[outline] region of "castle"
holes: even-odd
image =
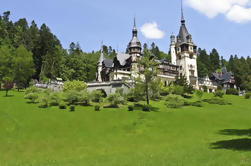
[[[165,59],[155,60],[158,64],[158,68],[160,72],[157,76],[163,81],[164,85],[168,85],[169,83],[175,81],[176,77],[184,76],[188,80],[186,81],[196,89],[203,89],[203,87],[207,87],[209,92],[214,92],[219,84],[226,88],[230,88],[234,87],[234,81],[233,74],[224,70],[225,77],[221,77],[215,73],[210,77],[202,78],[198,78],[197,61],[197,47],[194,43],[192,39],[192,35],[188,31],[185,24],[184,14],[182,8],[181,17],[181,23],[179,32],[177,36],[171,35],[170,40],[170,44],[171,62],[169,62]],[[134,23],[132,31],[132,38],[127,47],[128,54],[124,53],[117,53],[114,59],[105,59],[102,44],[99,60],[97,65],[96,82],[94,83],[89,83],[88,87],[90,91],[99,89],[104,91],[108,94],[115,92],[116,88],[122,87],[126,91],[131,88],[124,84],[125,81],[129,82],[138,77],[138,73],[139,71],[137,61],[139,59],[143,56],[142,53],[142,48],[140,40],[138,38],[138,32],[136,26],[136,21],[134,17]]]

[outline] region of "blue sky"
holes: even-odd
[[[99,50],[102,39],[105,45],[110,45],[115,49],[124,52],[128,43],[131,38],[131,31],[133,24],[133,19],[135,15],[139,34],[139,38],[141,42],[150,44],[154,41],[160,49],[168,53],[171,33],[178,34],[180,23],[180,0],[157,0],[153,1],[141,0],[51,0],[10,0],[6,1],[2,0],[0,11],[2,13],[7,10],[11,11],[11,19],[15,21],[21,18],[27,18],[29,23],[34,19],[39,26],[43,23],[46,23],[54,34],[59,38],[64,48],[67,48],[72,41],[79,42],[83,50],[88,52],[94,50]],[[194,43],[200,47],[209,50],[215,48],[219,51],[220,55],[228,58],[230,54],[236,54],[239,56],[251,56],[251,17],[250,0],[185,0],[184,5],[184,11],[187,28],[192,35]],[[141,27],[146,24],[150,25],[156,23],[152,30],[151,35],[142,34]]]

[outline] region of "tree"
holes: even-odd
[[[32,53],[26,50],[26,48],[22,45],[20,46],[19,46],[15,52],[13,60],[13,68],[15,72],[14,75],[14,82],[16,83],[18,90],[25,87],[26,88],[29,82],[35,71],[34,66]]]
[[[220,68],[220,57],[216,49],[215,48],[213,49],[212,50],[210,54],[211,69],[211,72],[213,72]]]
[[[11,55],[11,49],[7,46],[5,45],[0,47],[0,82],[4,83],[4,86],[6,86],[6,93],[7,95],[10,86],[7,85],[11,85],[9,83],[13,82],[14,73],[13,66],[13,59]]]
[[[139,75],[144,75],[144,80],[139,82],[144,85],[145,93],[147,104],[148,106],[150,102],[149,99],[149,93],[151,89],[150,82],[151,84],[151,81],[155,80],[157,76],[158,70],[157,71],[157,66],[158,64],[156,63],[154,58],[151,58],[151,52],[149,50],[145,49],[142,58],[138,60],[139,68],[140,70],[141,68],[145,71],[139,70]]]

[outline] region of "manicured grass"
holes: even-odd
[[[251,166],[251,99],[247,100],[243,97],[231,96],[223,97],[234,104],[223,106],[203,103],[203,107],[199,108],[190,106],[179,109],[167,109],[163,102],[152,102],[152,106],[155,106],[155,111],[149,112],[135,111],[131,112],[127,111],[127,107],[116,109],[103,109],[99,112],[95,112],[93,107],[76,107],[75,113],[68,110],[60,110],[56,107],[45,109],[40,109],[35,105],[26,103],[27,101],[23,99],[23,92],[20,93],[11,91],[9,94],[14,96],[8,97],[4,97],[4,92],[0,92],[0,166]]]

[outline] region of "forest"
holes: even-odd
[[[30,81],[34,79],[45,82],[58,78],[62,78],[64,81],[71,80],[77,80],[87,82],[94,81],[96,76],[96,67],[99,56],[100,55],[99,50],[90,52],[86,52],[81,48],[79,43],[73,42],[70,45],[68,49],[63,48],[58,38],[51,32],[49,27],[45,23],[38,27],[35,21],[28,23],[26,19],[22,18],[15,22],[10,20],[10,12],[6,11],[0,17],[0,83],[15,83],[18,87],[23,88],[29,86]],[[247,58],[235,56],[231,55],[229,60],[224,59],[222,55],[221,57],[215,48],[209,53],[204,49],[198,48],[198,71],[199,77],[204,77],[213,73],[214,72],[220,72],[221,68],[225,67],[234,74],[237,86],[244,90],[251,90],[251,59],[248,55]],[[143,45],[143,49],[149,49],[156,59],[162,59],[164,58],[170,61],[170,53],[165,53],[159,49],[153,42],[151,46]],[[109,46],[103,46],[103,47],[106,58],[113,58],[116,54],[116,50]]]

